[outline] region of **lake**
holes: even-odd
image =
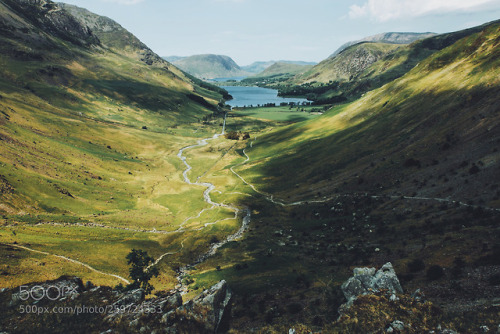
[[[278,97],[278,92],[277,90],[258,87],[234,86],[221,86],[225,89],[233,96],[233,100],[225,102],[233,107],[253,106],[262,105],[269,103],[274,103],[277,105],[284,102],[288,103],[292,102],[299,103],[305,102],[309,102],[308,100],[300,98],[286,98]]]

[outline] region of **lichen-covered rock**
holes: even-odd
[[[145,294],[144,290],[140,289],[136,289],[128,292],[121,298],[116,302],[113,304],[116,306],[138,305],[144,300]]]
[[[344,294],[347,300],[347,307],[349,307],[356,298],[360,295],[372,294],[373,293],[382,290],[387,290],[392,294],[399,293],[403,293],[403,290],[391,263],[386,263],[380,270],[376,271],[375,268],[355,268],[353,272],[354,276],[348,279],[341,287]]]
[[[170,312],[161,319],[169,327],[175,328],[182,332],[215,333],[220,329],[227,326],[228,317],[230,313],[231,301],[232,295],[227,286],[227,282],[223,280],[175,310]]]

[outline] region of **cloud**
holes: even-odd
[[[361,5],[354,5],[350,6],[349,17],[353,19],[356,18],[364,18],[368,17],[377,21],[386,21],[403,18],[423,16],[426,15],[459,12],[470,12],[495,9],[500,9],[500,4],[498,0],[407,0],[369,0]]]

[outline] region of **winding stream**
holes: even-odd
[[[179,159],[183,162],[186,167],[182,174],[184,182],[190,185],[202,186],[206,188],[203,194],[204,201],[212,206],[210,209],[215,208],[225,208],[234,212],[234,219],[238,219],[239,214],[243,211],[245,215],[242,220],[242,224],[239,230],[222,241],[217,243],[212,244],[208,251],[200,256],[197,260],[192,263],[178,269],[178,274],[177,279],[180,284],[174,289],[182,293],[187,293],[187,287],[183,286],[182,281],[183,276],[188,273],[188,269],[203,262],[211,256],[215,254],[218,249],[228,243],[238,239],[242,236],[250,224],[251,218],[251,211],[248,207],[241,209],[235,206],[222,203],[218,203],[213,201],[210,196],[211,192],[216,188],[214,184],[207,182],[199,182],[197,177],[195,182],[191,181],[188,174],[192,169],[192,166],[188,163],[184,153],[187,150],[207,145],[210,140],[216,139],[225,134],[225,131],[227,112],[224,118],[222,133],[216,134],[212,137],[199,140],[197,144],[191,145],[180,149],[177,155]],[[157,261],[158,262],[166,256],[171,255],[176,253],[168,253],[161,256]],[[205,224],[205,227],[215,224],[220,221]],[[203,209],[198,215],[198,217],[208,209]],[[190,217],[185,220],[183,224],[190,219],[195,218],[196,217]]]

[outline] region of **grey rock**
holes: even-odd
[[[173,295],[165,298],[164,300],[160,302],[161,308],[164,312],[177,308],[181,306],[183,301],[180,293],[177,293]]]
[[[120,306],[127,305],[137,305],[141,303],[144,300],[145,294],[143,289],[137,289],[126,293],[125,295],[112,305]]]
[[[395,329],[396,330],[397,330],[401,331],[405,329],[405,326],[403,322],[399,320],[396,320],[391,323],[391,327]]]
[[[348,302],[347,301],[348,308],[356,298],[361,295],[371,294],[384,289],[390,291],[388,292],[394,294],[403,292],[403,290],[391,263],[386,263],[382,268],[375,272],[375,268],[358,268],[354,269],[354,276],[350,278],[342,284],[341,288]]]
[[[134,328],[138,327],[139,323],[139,319],[135,319],[133,320],[129,323],[129,327]]]
[[[459,334],[459,333],[453,330],[449,329],[446,329],[442,330],[438,333],[443,334]]]
[[[220,327],[224,327],[226,324],[225,322],[230,314],[231,302],[232,295],[229,289],[228,289],[226,281],[222,280],[217,284],[202,293],[175,310],[162,317],[162,322],[169,324],[174,324],[180,320],[186,321],[198,324],[200,326],[204,327],[206,332],[216,332]]]
[[[353,271],[354,276],[358,276],[365,275],[371,276],[375,275],[376,271],[376,269],[374,268],[355,268]]]
[[[75,278],[70,278],[44,282],[39,284],[35,283],[20,287],[18,292],[13,293],[9,305],[11,307],[18,306],[22,301],[35,302],[43,299],[52,300],[63,300],[69,297],[74,298],[79,296],[83,287],[83,283],[80,278],[74,277]],[[47,297],[48,294],[51,298]]]

